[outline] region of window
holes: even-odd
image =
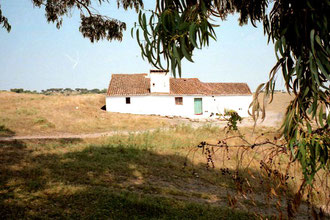
[[[178,105],[183,105],[183,98],[181,97],[175,97],[175,104]]]
[[[131,100],[130,97],[126,97],[126,104],[131,104]]]

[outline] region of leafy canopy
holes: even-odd
[[[123,33],[126,29],[126,25],[125,23],[114,18],[112,18],[100,14],[93,8],[93,4],[97,4],[101,5],[105,3],[110,3],[110,0],[32,0],[33,5],[39,8],[44,8],[47,21],[50,22],[55,23],[58,29],[62,26],[63,16],[69,16],[72,10],[77,9],[80,11],[81,23],[79,30],[85,38],[89,38],[91,42],[99,41],[100,40],[105,39],[109,41],[113,40],[117,40],[122,41]],[[134,8],[137,11],[144,6],[142,0],[117,0],[117,4],[118,8],[122,7],[126,10],[130,8]],[[7,18],[3,15],[0,6],[0,23],[8,32],[11,30],[11,26]]]

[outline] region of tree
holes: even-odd
[[[231,0],[194,0],[190,1],[176,0],[158,0],[156,8],[147,19],[146,12],[140,11],[139,16],[139,22],[136,28],[136,36],[142,52],[142,56],[155,66],[161,68],[171,69],[175,76],[176,71],[181,76],[181,62],[183,58],[193,62],[192,55],[195,48],[200,49],[209,44],[210,38],[217,39],[214,30],[216,18],[224,20],[228,14],[236,13],[240,15],[238,24],[243,25],[249,21],[255,26],[257,22],[263,22],[264,32],[270,41],[274,41],[277,61],[269,75],[269,81],[260,85],[257,89],[255,94],[251,113],[254,119],[258,118],[260,109],[264,120],[265,114],[265,105],[261,106],[258,100],[258,96],[262,90],[266,95],[264,101],[268,98],[272,101],[278,70],[281,68],[287,91],[294,94],[294,98],[287,109],[284,122],[282,126],[282,133],[286,140],[294,158],[300,161],[307,184],[312,182],[313,178],[317,171],[323,168],[329,170],[328,156],[330,148],[329,115],[325,120],[323,116],[324,108],[330,108],[329,99],[329,72],[330,68],[329,61],[330,46],[329,41],[329,22],[330,0],[318,1],[308,0],[304,1],[284,0],[247,0],[243,1]]]
[[[181,62],[183,58],[193,62],[192,56],[195,49],[200,49],[209,44],[210,39],[216,40],[216,35],[214,30],[216,19],[224,20],[229,14],[238,13],[240,26],[251,22],[255,27],[257,22],[262,22],[265,34],[270,41],[274,42],[277,61],[269,75],[269,81],[260,85],[256,90],[251,113],[254,119],[258,119],[260,110],[265,118],[265,105],[261,105],[258,101],[258,96],[263,90],[266,94],[264,104],[269,97],[271,102],[275,87],[275,80],[281,69],[287,91],[294,94],[294,98],[287,109],[285,119],[282,128],[282,133],[286,140],[288,149],[292,151],[292,156],[301,162],[306,180],[309,184],[319,169],[329,169],[329,162],[328,158],[330,142],[329,131],[330,116],[323,118],[324,107],[330,109],[329,98],[329,59],[330,46],[329,41],[330,0],[319,1],[309,0],[301,1],[285,0],[157,0],[155,11],[143,11],[143,0],[117,0],[118,7],[129,8],[135,8],[139,15],[138,25],[135,26],[135,35],[141,48],[142,56],[157,68],[164,69],[170,69],[175,76],[177,72],[181,77]],[[79,31],[93,42],[103,39],[110,40],[122,40],[122,33],[126,28],[125,23],[93,12],[92,2],[98,4],[109,3],[109,0],[31,0],[36,7],[45,7],[47,21],[56,23],[57,29],[61,27],[63,16],[68,14],[74,7],[81,11],[81,24]],[[3,16],[0,7],[0,22],[7,31],[11,29],[8,19]]]
[[[105,39],[109,41],[114,40],[122,40],[123,33],[126,29],[126,24],[123,22],[113,18],[98,14],[93,8],[93,4],[100,4],[109,3],[111,2],[108,0],[43,0],[32,0],[32,4],[36,7],[41,8],[42,6],[45,10],[45,15],[48,22],[56,23],[56,27],[59,29],[62,25],[63,20],[63,16],[68,15],[74,9],[78,9],[80,12],[81,24],[79,30],[85,38],[89,38],[91,42],[99,41],[100,40]],[[136,12],[143,6],[142,0],[117,0],[117,4],[118,8],[122,7],[126,10],[130,8],[135,8]],[[0,8],[0,23],[9,33],[11,29],[10,21],[2,14],[1,5]]]

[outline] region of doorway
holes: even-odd
[[[194,111],[195,115],[202,115],[203,111],[202,106],[202,98],[194,98]]]

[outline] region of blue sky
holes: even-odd
[[[12,26],[11,32],[7,33],[4,29],[0,29],[0,90],[8,90],[12,88],[22,88],[32,90],[40,90],[50,88],[107,88],[112,73],[146,73],[153,68],[148,62],[143,60],[136,39],[131,39],[130,30],[137,18],[135,11],[126,11],[117,9],[116,1],[110,4],[106,4],[97,9],[103,14],[127,22],[127,29],[122,42],[114,41],[102,41],[93,44],[87,39],[83,38],[79,30],[79,11],[73,11],[71,18],[64,18],[63,26],[59,31],[53,23],[48,24],[44,15],[44,9],[34,8],[30,1],[14,0],[2,0],[1,7],[4,15],[7,16]],[[264,36],[261,23],[256,29],[252,25],[238,26],[237,16],[229,16],[225,22],[219,21],[220,27],[216,28],[218,40],[211,42],[209,47],[202,50],[196,50],[193,57],[194,63],[184,61],[182,66],[183,78],[197,77],[204,82],[247,82],[253,92],[259,84],[266,81],[270,70],[276,61],[273,44],[267,45],[267,37]],[[152,4],[147,4],[145,8],[153,8]],[[283,87],[282,83],[278,82],[279,88]]]

